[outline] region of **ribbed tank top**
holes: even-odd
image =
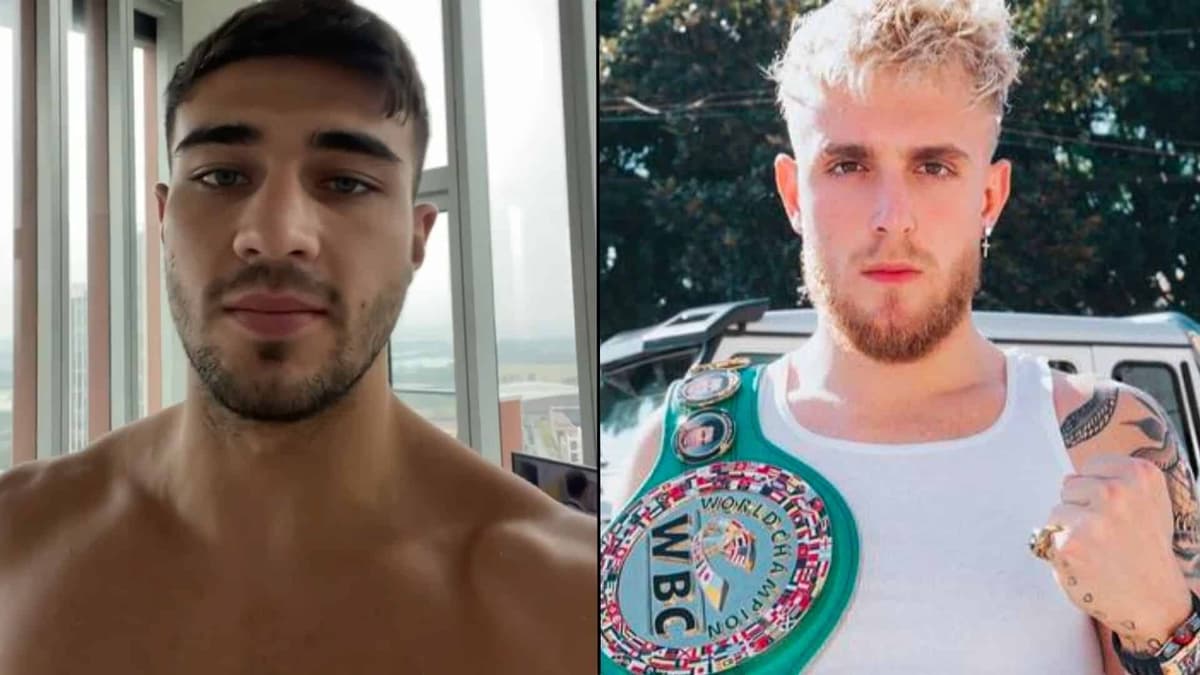
[[[1050,566],[1032,556],[1026,546],[1032,530],[1042,525],[1059,498],[1062,477],[1074,471],[1061,437],[1053,403],[1053,381],[1046,361],[1011,350],[1006,355],[1007,392],[1003,412],[990,428],[961,439],[909,444],[864,443],[822,436],[799,425],[786,402],[788,356],[768,366],[762,376],[758,409],[765,438],[820,472],[839,490],[855,515],[861,542],[859,579],[850,603],[836,631],[804,672],[820,675],[967,673],[974,675],[1096,675],[1103,672],[1099,643],[1090,618],[1072,605],[1055,582]]]

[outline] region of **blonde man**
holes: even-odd
[[[664,415],[645,436],[634,464],[629,501],[602,543],[602,647],[612,673],[658,663],[658,672],[717,672],[739,665],[749,672],[865,673],[885,665],[889,673],[1088,674],[1198,672],[1193,593],[1200,575],[1194,481],[1168,418],[1147,394],[1112,381],[1052,372],[1043,360],[994,347],[973,326],[969,308],[989,239],[1009,195],[1011,165],[993,158],[1010,85],[1016,80],[1020,55],[1010,39],[1010,18],[1001,0],[837,0],[797,20],[788,47],[771,69],[795,154],[775,159],[777,189],[794,232],[803,239],[804,279],[820,318],[811,341],[761,369],[736,362],[689,375],[692,379],[736,371],[742,385],[718,401],[693,401],[672,388]],[[727,430],[729,437],[698,452],[673,443],[702,421]],[[780,532],[798,542],[799,557],[775,539]],[[778,525],[795,512],[795,528]]]

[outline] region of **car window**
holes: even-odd
[[[602,371],[599,401],[600,413],[600,448],[602,465],[624,462],[632,452],[636,432],[646,417],[661,405],[668,387],[673,381],[682,378],[699,354],[699,349],[689,349],[652,357],[640,362],[610,371]]]
[[[1048,365],[1052,368],[1068,374],[1075,374],[1079,372],[1075,364],[1068,360],[1049,360]]]
[[[1167,364],[1159,362],[1120,362],[1114,366],[1112,375],[1114,379],[1138,388],[1152,396],[1162,407],[1170,419],[1177,433],[1182,439],[1190,462],[1195,450],[1191,446],[1189,429],[1186,424],[1181,389],[1175,371]]]
[[[780,358],[781,354],[777,353],[762,353],[740,352],[733,355],[736,358],[746,358],[750,360],[751,364],[756,365],[771,363]]]

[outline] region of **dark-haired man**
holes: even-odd
[[[111,433],[77,455],[17,467],[0,478],[0,672],[21,674],[230,673],[583,673],[595,668],[595,521],[573,512],[444,435],[392,396],[384,349],[423,253],[437,209],[413,200],[429,130],[421,80],[403,40],[376,16],[345,1],[270,0],[241,10],[199,44],[175,73],[168,92],[166,114],[173,173],[170,184],[157,186],[171,310],[191,366],[186,402]]]

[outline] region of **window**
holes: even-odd
[[[358,0],[357,4],[371,10],[390,23],[404,39],[414,57],[423,82],[430,116],[430,140],[424,163],[424,170],[447,166],[448,160],[447,123],[443,42],[443,23],[441,0]]]
[[[1065,373],[1072,374],[1078,373],[1078,369],[1071,361],[1063,360],[1049,360],[1048,364],[1050,368],[1058,370]]]
[[[403,309],[390,340],[389,365],[393,392],[418,413],[450,435],[458,436],[456,373],[449,227],[453,224],[443,207],[427,243],[426,260],[416,274],[408,291]],[[423,171],[448,166],[448,150],[442,0],[359,0],[358,4],[371,10],[390,23],[404,39],[413,55],[422,78],[430,117],[430,136]],[[444,195],[421,194],[416,201],[444,201]]]
[[[134,177],[135,197],[132,210],[134,216],[137,251],[135,268],[138,326],[145,329],[135,332],[138,342],[138,368],[139,376],[137,416],[146,416],[149,411],[148,391],[150,367],[147,340],[156,331],[151,331],[147,315],[147,226],[148,222],[146,204],[148,194],[153,185],[147,173],[147,115],[146,76],[147,65],[153,66],[152,62],[148,63],[147,50],[140,46],[133,48],[132,65],[132,84],[134,127]]]
[[[499,388],[501,400],[502,436],[510,437],[513,430],[505,428],[506,420],[520,418],[520,446],[524,453],[565,462],[583,461],[581,453],[571,451],[570,440],[581,438],[571,249],[570,238],[558,6],[556,0],[515,0],[481,3],[485,116]],[[519,415],[506,415],[505,406],[519,406]]]
[[[133,103],[133,136],[134,199],[127,211],[134,223],[135,256],[132,273],[135,287],[137,329],[132,336],[137,342],[136,374],[138,399],[134,414],[141,417],[156,413],[162,408],[162,350],[161,271],[162,265],[156,203],[153,191],[160,178],[161,157],[159,147],[163,123],[158,109],[163,93],[159,83],[159,53],[158,40],[159,18],[135,10],[134,17],[134,46],[132,50],[131,94]]]
[[[67,34],[67,57],[66,66],[67,88],[68,159],[67,176],[69,191],[67,234],[68,246],[68,396],[68,451],[73,452],[84,448],[88,441],[89,399],[88,393],[89,327],[88,298],[89,198],[89,111],[92,100],[89,85],[89,45],[85,30],[87,3],[74,3],[74,26]]]
[[[426,257],[422,266],[416,273],[408,290],[404,306],[390,340],[390,367],[392,387],[398,397],[417,412],[450,435],[457,435],[457,409],[450,268],[450,255],[447,213],[440,212],[426,247]]]
[[[15,293],[16,253],[13,248],[17,219],[16,180],[19,170],[16,147],[19,113],[19,74],[17,68],[18,28],[17,3],[10,0],[0,0],[0,472],[8,469],[13,464],[13,413],[15,381],[14,375],[16,330]]]
[[[1178,378],[1168,364],[1154,362],[1121,362],[1113,367],[1113,378],[1142,390],[1155,399],[1164,409],[1189,456],[1194,452],[1191,446],[1189,429],[1186,423]]]
[[[646,418],[662,404],[668,387],[674,381],[684,377],[698,355],[698,350],[693,349],[655,356],[647,360],[602,373],[599,393],[600,423],[600,463],[603,470],[602,485],[611,471],[618,476],[631,459],[635,448],[636,433]]]

